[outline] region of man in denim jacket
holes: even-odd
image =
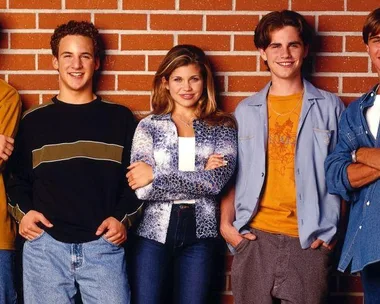
[[[222,204],[221,231],[227,242],[234,248],[235,254],[232,267],[232,290],[237,304],[246,303],[270,304],[275,298],[290,303],[325,303],[328,289],[327,278],[331,264],[331,251],[340,213],[340,200],[338,196],[328,195],[323,164],[328,154],[334,149],[337,136],[338,121],[344,107],[339,98],[328,92],[316,88],[302,77],[301,68],[311,42],[312,31],[302,16],[295,12],[287,11],[272,12],[262,18],[255,31],[255,44],[271,73],[271,81],[260,92],[242,101],[237,108],[235,113],[238,124],[238,170],[235,191],[231,190],[224,198]]]
[[[325,166],[329,193],[338,194],[343,198],[351,203],[348,228],[338,269],[343,271],[349,268],[352,273],[360,271],[365,294],[365,303],[379,303],[380,299],[380,190],[380,147],[379,134],[378,130],[380,115],[380,102],[379,84],[350,105],[343,114],[339,127],[339,139],[335,151],[327,158]],[[363,39],[374,67],[380,78],[380,7],[371,13],[367,18],[363,28]]]

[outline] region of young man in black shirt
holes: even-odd
[[[92,23],[71,21],[58,27],[51,38],[54,68],[59,72],[59,94],[49,102],[27,111],[22,118],[14,155],[12,176],[8,184],[8,193],[13,214],[20,222],[19,232],[26,240],[23,253],[24,287],[25,303],[71,303],[79,285],[83,303],[129,303],[129,291],[123,247],[119,246],[127,239],[127,227],[130,222],[129,214],[135,214],[140,205],[125,179],[125,172],[129,164],[131,143],[135,125],[134,117],[129,109],[103,100],[93,92],[93,75],[99,68],[103,51],[99,33]]]

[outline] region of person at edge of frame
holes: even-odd
[[[14,138],[16,134],[21,114],[22,109],[20,97],[17,91],[11,86],[3,80],[0,80],[0,264],[2,268],[0,272],[0,303],[14,304],[17,303],[17,295],[15,281],[15,249],[16,225],[7,211],[7,200],[4,181],[6,178],[6,164],[14,149]]]
[[[234,172],[237,152],[237,135],[235,121],[232,116],[223,112],[217,108],[213,76],[209,60],[203,51],[199,47],[192,45],[177,45],[168,52],[158,68],[153,81],[152,110],[151,114],[140,121],[133,139],[130,170],[127,175],[130,186],[136,190],[137,197],[145,201],[146,205],[141,222],[137,228],[137,240],[133,250],[132,274],[131,279],[132,302],[136,304],[181,303],[208,304],[218,232],[219,203],[217,196]],[[170,287],[169,299],[165,298],[165,290]],[[174,284],[168,286],[168,281]]]
[[[380,304],[380,199],[379,180],[380,174],[379,122],[380,116],[380,7],[368,14],[364,24],[362,33],[364,43],[378,78],[378,83],[354,102],[350,104],[343,114],[339,126],[339,135],[337,145],[333,153],[328,156],[325,163],[326,177],[330,193],[339,195],[349,203],[350,211],[348,226],[340,259],[338,269],[343,272],[348,269],[353,273],[360,272],[364,293],[365,304]]]
[[[261,91],[243,100],[236,108],[235,115],[238,125],[238,166],[235,186],[230,188],[221,203],[221,233],[234,253],[231,276],[233,293],[236,304],[269,304],[274,302],[308,304],[325,303],[328,295],[328,276],[332,266],[332,256],[340,213],[340,198],[327,192],[324,170],[324,160],[333,151],[337,138],[338,121],[345,105],[333,94],[317,88],[302,76],[302,67],[312,41],[313,31],[301,14],[288,10],[270,12],[262,18],[255,29],[254,42],[270,72],[271,80]]]
[[[23,280],[24,302],[41,304],[62,303],[73,303],[79,288],[83,303],[130,303],[130,295],[123,244],[127,238],[127,230],[132,220],[131,214],[137,215],[141,204],[124,178],[129,165],[131,145],[136,123],[129,108],[104,100],[93,92],[94,74],[99,69],[104,52],[100,34],[92,23],[83,21],[70,21],[57,27],[51,38],[52,64],[59,74],[59,93],[49,102],[26,111],[22,117],[11,164],[11,174],[7,184],[10,212],[19,222],[19,233],[26,240],[23,247]]]

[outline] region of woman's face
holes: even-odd
[[[195,109],[198,101],[201,97],[203,92],[204,86],[204,82],[199,66],[194,64],[189,65],[180,67],[174,70],[171,74],[168,81],[164,77],[162,80],[166,88],[175,102],[175,109],[177,110],[181,108],[184,109]]]

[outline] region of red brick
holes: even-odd
[[[22,106],[22,110],[24,111],[30,108],[39,104],[39,95],[37,94],[21,94]]]
[[[43,104],[51,101],[51,99],[55,96],[57,95],[55,94],[43,94],[42,97],[42,102]]]
[[[230,36],[228,35],[178,35],[178,44],[193,44],[198,46],[204,50],[205,51],[229,51],[230,49]]]
[[[128,35],[121,35],[121,49],[124,50],[169,50],[173,45],[173,35],[166,35],[144,34]]]
[[[151,1],[131,0],[126,0],[128,1],[123,1],[123,10],[168,10],[175,9],[175,0],[169,0]]]
[[[365,52],[366,50],[366,48],[362,38],[362,36],[346,36],[346,52]]]
[[[39,28],[44,29],[54,29],[58,26],[71,20],[84,21],[91,21],[91,15],[88,13],[40,13],[39,16]]]
[[[250,71],[248,72],[256,71],[256,63],[257,57],[255,56],[218,56],[212,55],[214,56],[209,56],[213,65],[217,70],[219,72],[242,71]]]
[[[338,288],[340,292],[361,292],[363,291],[361,281],[360,276],[343,275],[339,277],[339,286]]]
[[[37,0],[9,0],[9,8],[14,9],[61,9],[61,0],[43,0],[45,1]]]
[[[337,93],[338,91],[339,80],[338,77],[317,76],[316,76],[313,76],[311,80],[311,81],[315,86],[319,88],[333,93]]]
[[[38,70],[54,70],[52,63],[52,55],[40,54],[38,54]]]
[[[255,51],[257,50],[254,44],[254,40],[253,42],[254,36],[252,35],[235,35],[234,38],[234,51]]]
[[[343,80],[343,92],[346,93],[358,93],[363,94],[371,89],[378,81],[378,77],[344,77]]]
[[[356,31],[360,32],[362,28],[365,18],[365,16],[342,15],[329,16],[323,15],[319,16],[318,27],[318,32],[331,32],[329,31],[345,32],[347,31],[350,32]]]
[[[105,49],[110,50],[117,50],[119,46],[118,44],[119,36],[118,34],[108,34],[102,33],[102,37],[104,41],[105,47]]]
[[[208,31],[254,31],[259,19],[258,15],[209,15],[206,22]]]
[[[3,29],[26,29],[35,28],[36,24],[36,18],[35,14],[19,13],[0,13],[1,27]]]
[[[279,10],[288,9],[288,0],[267,1],[257,0],[236,0],[236,10],[258,11],[268,11]]]
[[[225,92],[225,77],[223,76],[215,76],[214,78],[215,88],[217,93]]]
[[[140,91],[150,91],[152,87],[153,75],[119,75],[118,78],[118,90]]]
[[[359,97],[354,97],[340,96],[341,100],[342,100],[346,107],[352,102],[358,98]]]
[[[0,33],[0,49],[5,49],[9,48],[8,41],[8,33]]]
[[[58,75],[39,75],[37,74],[15,75],[10,74],[9,77],[9,82],[19,90],[58,90]]]
[[[232,0],[201,0],[203,1],[195,0],[187,0],[185,1],[180,1],[180,10],[231,10],[232,8]]]
[[[227,112],[230,113],[231,113],[236,110],[235,109],[239,102],[243,100],[246,96],[221,96],[221,102],[220,106],[222,110]]]
[[[316,71],[319,72],[368,72],[368,57],[361,57],[339,56],[316,56]]]
[[[115,85],[115,75],[103,74],[101,74],[98,79],[97,84],[96,90],[99,91],[115,91],[116,86]]]
[[[163,55],[159,56],[154,55],[150,55],[149,57],[148,55],[148,69],[149,71],[153,71],[155,72],[158,68],[159,65],[162,61],[164,57]]]
[[[344,10],[344,0],[333,0],[335,1],[327,0],[317,0],[319,1],[311,0],[292,0],[292,10],[301,11],[340,11]]]
[[[104,66],[104,70],[111,71],[116,71],[137,70],[144,70],[145,68],[145,56],[141,55],[107,55],[105,59]]]
[[[133,111],[149,111],[150,109],[150,95],[102,95],[102,97],[113,102],[126,106]]]
[[[11,33],[11,48],[14,49],[50,49],[50,40],[51,34],[41,33]]]
[[[0,70],[34,70],[35,68],[35,55],[31,55],[11,54],[1,54],[0,66]]]
[[[6,7],[6,0],[0,0],[0,9],[5,9]]]
[[[98,29],[111,29],[132,30],[145,30],[147,27],[147,16],[144,14],[114,14],[109,13],[105,14],[95,14],[95,24]]]
[[[339,36],[317,36],[316,41],[313,46],[312,49],[316,51],[317,52],[342,52],[343,50],[343,37]]]
[[[152,14],[150,17],[150,28],[153,30],[190,30],[194,31],[198,30],[202,30],[202,15],[195,15],[163,14],[157,14],[159,15]]]
[[[228,92],[255,92],[259,91],[270,81],[270,77],[268,76],[229,76],[228,79]]]
[[[116,0],[66,0],[66,9],[116,9],[118,1]]]
[[[234,304],[234,300],[232,295],[222,295],[221,304]]]
[[[364,11],[369,12],[373,10],[378,7],[379,7],[379,1],[377,0],[368,0],[364,1],[352,0],[347,0],[347,10],[352,11]]]

